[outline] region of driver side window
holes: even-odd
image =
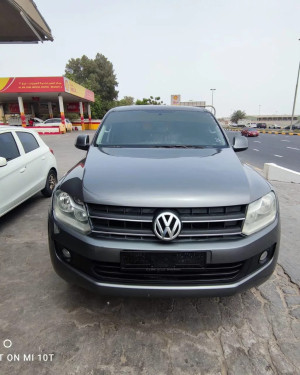
[[[14,159],[20,156],[20,153],[13,136],[10,132],[7,132],[5,133],[0,134],[0,156],[6,158],[8,162],[9,161]]]

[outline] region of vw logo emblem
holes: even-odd
[[[175,213],[171,212],[163,212],[156,216],[156,217],[153,224],[153,229],[156,236],[160,239],[166,241],[171,241],[173,240],[180,234],[181,230],[181,222],[179,218]]]

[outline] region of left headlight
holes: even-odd
[[[62,222],[81,232],[86,234],[91,230],[88,219],[88,216],[84,205],[77,203],[74,200],[70,195],[65,192],[61,190],[57,190],[53,197],[53,209],[57,220]]]
[[[246,235],[252,234],[260,230],[270,224],[275,220],[277,212],[277,205],[276,198],[274,192],[270,192],[264,196],[253,203],[249,204],[246,217],[244,224],[242,233]]]

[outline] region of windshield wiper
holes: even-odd
[[[107,144],[109,145],[102,144],[96,145],[99,147],[116,148],[120,148],[125,146],[117,145],[113,145]]]
[[[204,148],[211,147],[213,146],[209,146],[191,145],[181,145],[177,144],[173,145],[157,145],[153,144],[129,145],[123,144],[125,145],[118,145],[106,144],[108,145],[103,144],[99,144],[98,147],[117,148],[181,148],[185,149],[192,148],[199,148],[203,149]]]
[[[149,147],[160,148],[186,148],[184,149],[189,148],[204,148],[205,146],[189,145],[152,145]]]

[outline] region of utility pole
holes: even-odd
[[[216,89],[210,89],[212,92],[212,107],[213,105],[213,94]]]
[[[300,65],[300,60],[299,63],[297,78],[295,92],[293,106],[291,121],[290,128],[290,132],[292,129],[293,119],[294,115],[296,100],[297,96],[298,84],[299,79]],[[300,40],[299,38],[298,40]]]

